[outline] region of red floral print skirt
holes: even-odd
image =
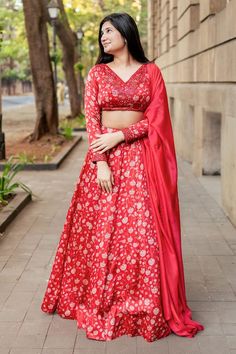
[[[41,307],[44,312],[50,313],[57,312],[61,317],[69,319],[76,319],[78,327],[86,330],[87,338],[109,341],[122,335],[137,336],[143,336],[145,340],[150,342],[169,335],[171,331],[163,316],[160,293],[160,283],[159,250],[156,231],[154,225],[144,167],[142,151],[142,140],[137,140],[130,144],[123,142],[108,152],[108,163],[112,171],[115,183],[111,194],[102,191],[96,182],[97,174],[97,167],[91,160],[89,150],[86,156],[72,199],[61,236],[45,295]],[[102,132],[112,132],[118,129],[103,127]]]

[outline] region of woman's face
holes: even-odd
[[[125,46],[125,40],[122,36],[120,32],[111,24],[112,23],[108,21],[103,24],[103,25],[101,29],[101,42],[103,46],[104,50],[104,52],[109,54],[113,54],[117,51],[122,50]]]

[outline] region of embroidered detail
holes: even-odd
[[[148,135],[148,120],[146,119],[144,119],[134,124],[127,128],[121,129],[124,135],[126,144],[127,143],[130,143],[134,141],[135,139],[139,139],[144,137]]]
[[[92,160],[93,162],[102,161],[107,161],[107,158],[105,153],[101,153],[103,154],[93,152],[92,155]]]
[[[96,77],[98,88],[98,99],[101,110],[114,110],[114,108],[118,110],[129,110],[140,111],[144,112],[150,102],[151,97],[150,84],[150,78],[147,72],[147,64],[143,64],[130,78],[128,81],[124,82],[110,67],[105,64],[99,64],[94,67],[94,71],[96,72]]]
[[[133,137],[131,130],[128,128],[124,128],[123,130],[122,128],[123,135],[124,133],[125,141],[126,143],[130,143],[128,142],[132,141]]]
[[[147,64],[143,64],[130,78],[128,81],[124,82],[122,79],[118,80],[117,74],[105,64],[97,64],[90,71],[87,78],[85,94],[84,100],[85,106],[86,126],[89,140],[89,144],[97,138],[96,134],[101,134],[101,110],[121,110],[140,111],[144,112],[150,102],[151,97],[150,84],[150,78],[147,71]],[[127,128],[122,130],[125,136],[125,142],[131,142],[136,139],[141,138],[146,136],[148,132],[148,123],[145,119]],[[95,163],[100,160],[104,161],[108,160],[106,154],[95,153],[91,152],[91,160]]]

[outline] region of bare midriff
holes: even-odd
[[[137,123],[138,122],[144,118],[144,116],[143,112],[139,111],[120,111],[117,110],[113,111],[102,111],[102,115],[101,122],[104,127],[111,128],[122,129],[127,128],[133,124]]]

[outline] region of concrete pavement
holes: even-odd
[[[201,321],[205,326],[205,330],[192,339],[181,338],[173,334],[166,338],[149,344],[141,337],[132,338],[124,336],[107,343],[88,340],[82,330],[77,330],[75,321],[62,319],[57,315],[48,315],[39,310],[54,257],[55,251],[74,189],[84,158],[87,148],[86,134],[84,134],[85,139],[72,153],[58,171],[23,171],[20,176],[22,180],[31,187],[34,192],[40,196],[40,200],[35,200],[25,208],[5,232],[0,242],[0,354],[145,354],[236,354],[236,230],[231,224],[222,210],[215,196],[217,192],[213,182],[210,193],[206,190],[207,183],[203,185],[191,172],[191,166],[187,163],[179,160],[179,184],[182,224],[182,239],[188,304],[192,308],[194,319]]]

